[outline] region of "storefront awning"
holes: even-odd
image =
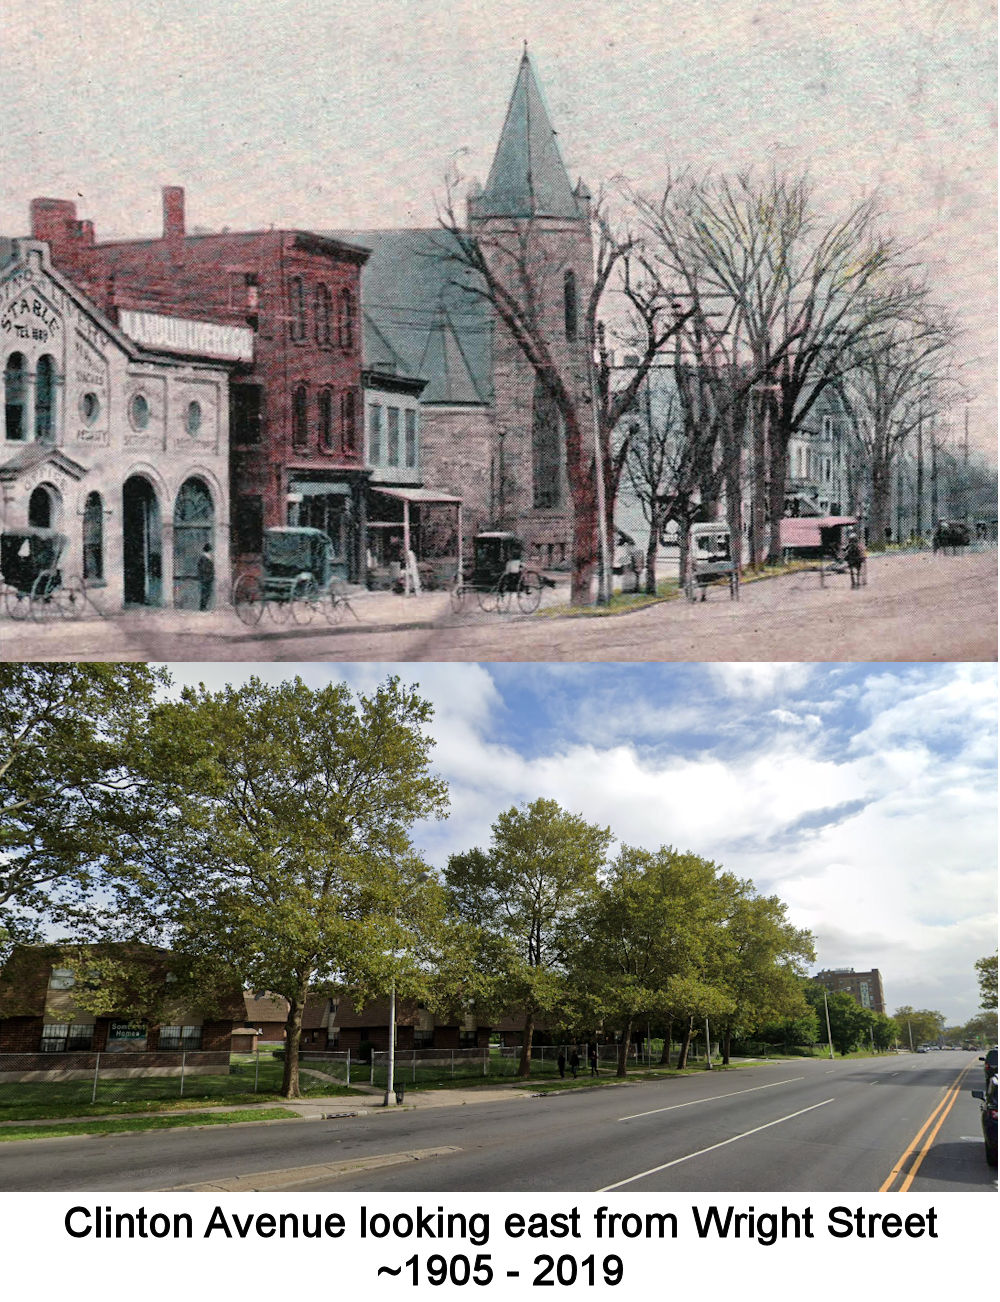
[[[417,504],[444,503],[460,504],[463,498],[440,491],[426,488],[392,487],[384,487],[372,485],[372,491],[395,499]]]

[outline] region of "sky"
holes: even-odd
[[[273,683],[298,675],[311,687],[342,680],[356,692],[369,692],[393,673],[432,703],[433,768],[450,786],[450,816],[415,827],[414,842],[433,868],[443,869],[450,854],[489,844],[492,824],[501,811],[543,797],[612,830],[617,842],[654,849],[664,845],[699,854],[784,900],[791,922],[814,933],[819,968],[880,969],[889,1013],[904,1005],[941,1011],[951,1026],[963,1023],[980,1010],[974,962],[997,949],[997,684],[995,667],[975,665],[757,664],[665,665],[509,665],[472,663],[440,665],[170,665],[175,687],[202,682],[212,690],[256,676]]]
[[[619,174],[650,194],[662,187],[670,169],[737,171],[750,166],[812,175],[820,203],[833,214],[877,187],[890,224],[930,272],[938,299],[958,315],[962,329],[958,375],[967,390],[970,441],[991,450],[996,442],[996,62],[992,0],[624,0],[235,0],[4,0],[4,38],[0,60],[0,234],[25,233],[32,196],[74,199],[101,238],[159,234],[162,185],[185,186],[189,228],[292,226],[323,229],[431,225],[449,168],[485,180],[525,39],[537,67],[571,178],[583,177],[594,192]],[[962,438],[966,411],[961,405],[951,418],[950,435]]]

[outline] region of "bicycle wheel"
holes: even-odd
[[[232,603],[240,620],[247,626],[254,626],[259,623],[263,613],[264,602],[262,589],[258,577],[250,573],[244,573],[238,577],[233,588]]]
[[[82,579],[78,576],[73,576],[60,587],[55,595],[55,599],[62,617],[66,619],[78,619],[83,616],[86,604],[86,596],[85,589]]]
[[[499,594],[498,587],[495,585],[488,588],[481,588],[477,589],[477,598],[480,608],[486,613],[494,613],[497,609],[498,596]]]
[[[40,622],[46,618],[60,614],[59,607],[56,597],[60,581],[57,571],[47,570],[39,573],[32,588],[30,603],[30,613],[33,620]]]
[[[449,590],[449,597],[451,608],[455,613],[459,613],[463,609],[467,592],[466,588],[461,580],[456,580],[452,584]]]
[[[312,620],[319,597],[318,586],[313,578],[302,578],[297,581],[293,590],[290,602],[290,611],[293,621],[297,624],[303,625],[307,624]]]
[[[522,613],[530,614],[537,610],[541,600],[542,586],[541,576],[536,571],[526,570],[520,575],[516,593],[518,606]]]
[[[8,616],[13,620],[24,621],[30,613],[30,595],[15,588],[8,588],[6,592],[6,608]]]

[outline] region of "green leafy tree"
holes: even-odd
[[[923,1009],[918,1010],[908,1005],[897,1009],[892,1016],[900,1030],[900,1041],[906,1047],[916,1047],[922,1043],[937,1040],[944,1028],[945,1018],[940,1012]]]
[[[762,1024],[783,1017],[797,1018],[807,1012],[800,985],[805,963],[814,960],[815,954],[811,933],[796,928],[787,920],[786,907],[777,896],[759,896],[752,883],[725,873],[719,884],[724,898],[723,924],[715,934],[716,945],[711,968],[719,988],[729,996],[730,1010],[721,1020],[723,1062],[729,1064],[732,1036],[750,1033]]]
[[[432,935],[440,914],[440,891],[421,882],[423,866],[413,850],[408,832],[416,820],[444,813],[446,789],[430,772],[429,704],[391,677],[372,694],[355,699],[343,683],[312,690],[298,678],[271,687],[254,677],[246,685],[213,693],[201,687],[153,710],[147,734],[131,760],[142,787],[117,820],[120,882],[116,910],[124,928],[239,974],[247,986],[272,991],[288,1000],[283,1095],[297,1096],[301,1021],[307,995],[335,981],[350,983],[361,992],[419,989],[423,980],[418,955],[422,935]]]
[[[994,955],[980,958],[975,964],[980,991],[980,1007],[987,1010],[996,1010],[998,1005],[998,956],[995,952]]]
[[[567,996],[566,960],[576,938],[578,911],[597,889],[597,877],[611,843],[611,832],[561,808],[555,801],[542,799],[504,811],[493,824],[491,845],[485,850],[479,848],[451,856],[445,874],[455,914],[480,929],[497,978],[495,992],[507,1008],[523,1009],[525,1018],[519,1075],[529,1075],[535,1025],[540,1015],[556,1021]]]
[[[696,977],[713,928],[719,923],[716,865],[693,854],[683,854],[666,847],[654,852],[623,846],[598,892],[584,904],[577,919],[580,939],[573,953],[571,977],[573,988],[592,1000],[605,1022],[617,1028],[619,1035],[618,1075],[623,1078],[633,1029],[639,1020],[658,1022],[728,1009],[727,998]]]
[[[166,675],[142,664],[0,664],[0,945],[36,939],[44,923],[77,915],[92,891],[102,855],[105,804],[129,783],[122,764],[150,707],[157,687],[167,681]]]
[[[844,991],[826,992],[826,1002],[824,1006],[824,988],[819,982],[811,982],[805,992],[806,999],[816,1010],[821,1026],[821,1039],[826,1039],[826,1015],[828,1009],[830,1032],[834,1048],[843,1055],[848,1054],[868,1037],[868,1029],[871,1024],[871,1013],[856,1002],[850,994]]]
[[[959,1038],[964,1041],[969,1041],[980,1046],[997,1044],[998,1034],[998,1017],[997,1010],[978,1013],[959,1029]]]

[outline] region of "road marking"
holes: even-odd
[[[462,1152],[460,1147],[447,1146],[417,1150],[411,1150],[318,1164],[240,1175],[214,1181],[170,1187],[163,1192],[215,1192],[270,1191],[329,1176],[334,1177],[357,1171],[368,1170]]]
[[[736,1096],[751,1092],[767,1089],[805,1079],[803,1076],[782,1081],[773,1082],[757,1087],[752,1087],[742,1090],[668,1106],[619,1118],[618,1121],[626,1121],[707,1102]]]
[[[915,1158],[907,1175],[896,1192],[907,1192],[912,1182],[961,1090],[962,1081],[972,1066],[971,1062],[963,1069],[953,1084],[949,1087],[940,1103],[934,1109],[895,1164],[878,1192],[891,1192],[891,1186],[902,1172],[907,1160],[914,1152],[928,1130],[934,1126],[924,1147]]]
[[[608,1192],[702,1155],[718,1149],[794,1118],[806,1114],[835,1100],[831,1098],[747,1131],[720,1142],[670,1161],[599,1189],[595,1192]]]

